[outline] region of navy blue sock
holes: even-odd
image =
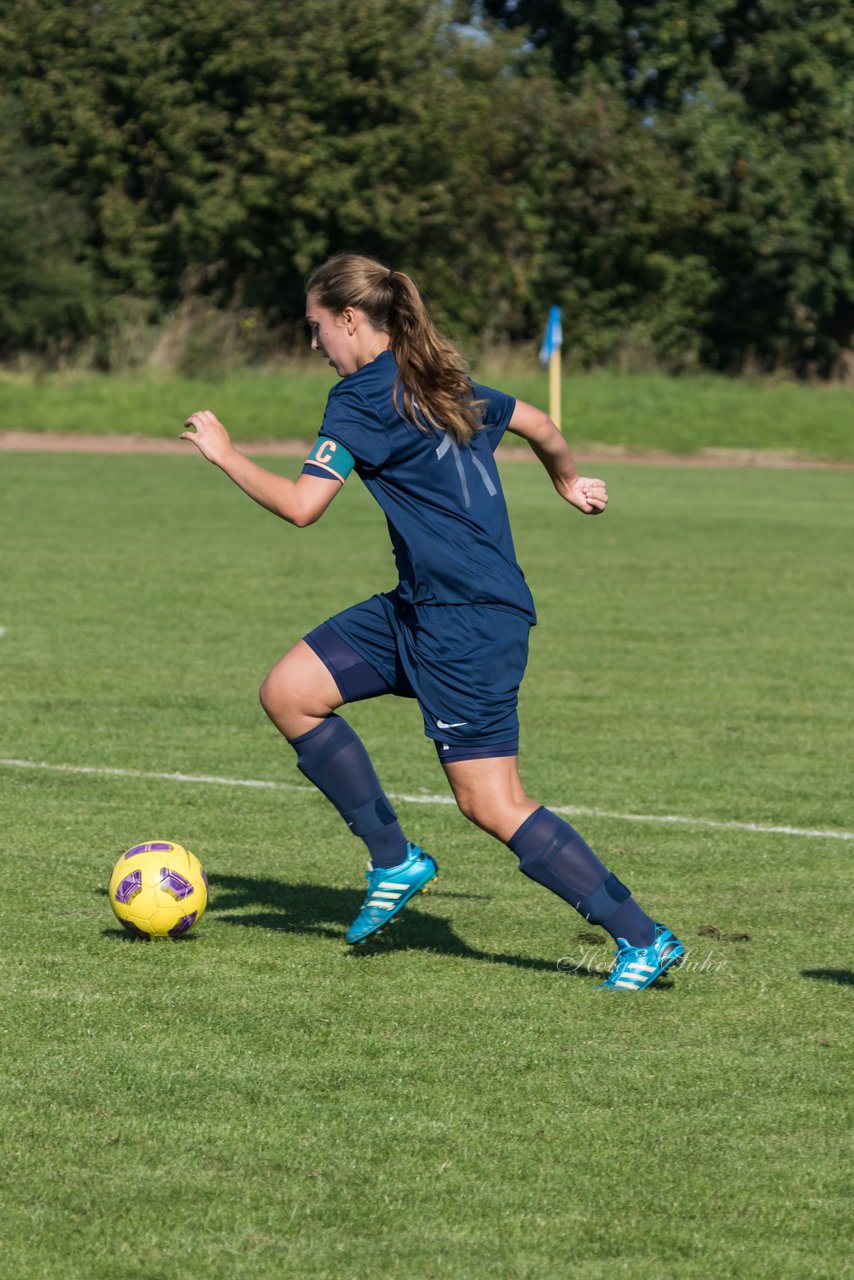
[[[350,725],[333,713],[313,729],[289,741],[297,753],[297,766],[335,806],[353,833],[365,841],[374,867],[391,867],[403,862],[407,855],[407,841],[394,812],[385,796],[364,745]]]
[[[508,846],[519,858],[521,871],[568,902],[590,922],[601,926],[615,938],[622,937],[632,946],[648,946],[654,939],[654,921],[641,910],[627,889],[597,857],[574,828],[543,806],[525,820],[508,842]]]

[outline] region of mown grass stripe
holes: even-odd
[[[719,820],[681,815],[625,813],[591,807],[554,804],[549,806],[554,812],[570,816],[583,816],[627,822],[636,822],[781,835],[811,839],[822,838],[850,841],[854,840],[854,832],[828,829],[812,829],[729,820]],[[35,769],[84,775],[122,777],[136,779],[215,785],[319,794],[315,788],[280,781],[257,779],[239,779],[213,775],[200,775],[177,772],[162,772],[32,761],[13,758],[0,758],[0,767]],[[432,805],[455,805],[453,797],[428,793],[416,794],[389,792],[389,798],[399,802]]]

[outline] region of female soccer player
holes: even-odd
[[[571,826],[527,795],[518,772],[518,689],[526,666],[529,629],[536,619],[531,595],[516,559],[494,451],[506,429],[527,440],[562,498],[584,515],[598,515],[608,503],[604,482],[579,475],[564,438],[545,412],[468,379],[456,348],[437,331],[411,278],[364,256],[340,253],[308,277],[306,316],[312,347],[326,357],[341,379],[329,395],[319,436],[295,482],[257,466],[235,449],[225,428],[208,409],[189,416],[182,434],[255,501],[300,528],[319,520],[354,470],[385,512],[397,566],[399,584],[330,618],[298,642],[269,672],[259,693],[264,710],[297,753],[297,766],[328,798],[369,851],[368,891],[361,910],[344,935],[348,944],[364,943],[392,920],[437,875],[436,861],[406,838],[358,735],[336,712],[343,704],[391,693],[416,699],[462,814],[514,851],[521,871],[558,895],[615,939],[618,955],[603,988],[630,991],[647,987],[684,956],[683,946],[670,931],[650,918]]]

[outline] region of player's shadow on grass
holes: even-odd
[[[326,937],[342,942],[344,928],[357,914],[364,895],[358,891],[310,883],[289,883],[271,879],[213,874],[210,878],[212,893],[209,911],[224,923]],[[558,971],[557,961],[536,959],[510,954],[485,952],[469,946],[453,930],[445,918],[427,913],[410,903],[386,935],[389,940],[352,948],[349,954],[356,959],[390,951],[423,950],[484,962],[553,973]],[[605,978],[605,971],[581,965],[559,972],[580,977]],[[430,897],[461,896],[434,892]]]
[[[120,927],[121,928],[105,928],[101,930],[101,937],[114,939],[136,945],[148,945],[152,944],[161,945],[166,942],[172,945],[182,945],[195,944],[198,940],[198,935],[194,933],[186,933],[174,938],[165,938],[153,939],[133,934],[132,932]]]
[[[843,969],[816,969],[801,971],[802,977],[826,981],[839,985],[854,985],[854,971]]]

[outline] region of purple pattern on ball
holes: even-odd
[[[200,868],[203,881],[205,885],[206,890],[209,890],[209,885],[208,878],[203,868]]]
[[[169,868],[162,868],[160,875],[160,887],[174,897],[177,902],[193,893],[193,887],[190,882],[174,870]]]
[[[149,842],[135,846],[125,853],[124,857],[127,858],[143,853],[152,852],[167,852],[172,848],[172,844],[167,842]]]
[[[123,879],[115,891],[115,897],[117,902],[126,905],[132,900],[141,889],[141,872],[137,870],[132,872]]]
[[[197,914],[195,911],[184,917],[169,931],[169,937],[176,937],[189,930],[197,918]]]

